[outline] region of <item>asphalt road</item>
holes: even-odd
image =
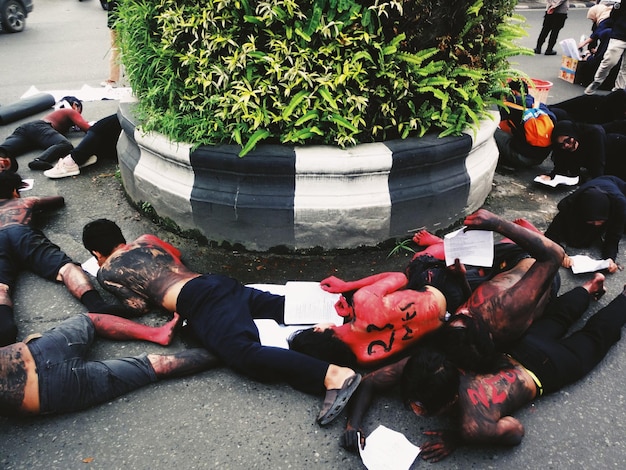
[[[55,469],[156,469],[177,467],[183,469],[362,469],[359,458],[339,448],[338,442],[346,417],[323,429],[314,423],[322,398],[301,394],[284,385],[260,384],[221,368],[187,378],[159,383],[90,410],[69,415],[16,420],[0,418],[0,467],[6,469],[36,468]],[[388,257],[389,248],[306,256],[287,256],[240,252],[197,244],[161,230],[129,206],[115,176],[115,162],[99,162],[78,177],[54,181],[26,167],[35,154],[19,158],[23,178],[35,178],[34,195],[64,195],[67,206],[39,220],[47,235],[79,262],[88,257],[79,240],[83,224],[103,216],[117,221],[129,239],[150,231],[181,248],[185,260],[195,271],[228,273],[244,282],[284,283],[288,280],[319,280],[331,274],[351,279],[382,271],[403,269],[409,253]],[[592,375],[558,393],[537,400],[516,414],[527,429],[523,444],[511,449],[487,447],[464,448],[432,468],[524,468],[533,469],[622,468],[625,453],[626,383],[626,344],[618,344]],[[37,0],[25,32],[18,35],[0,35],[0,53],[4,67],[0,68],[0,105],[12,104],[33,85],[40,90],[78,90],[85,84],[96,88],[108,71],[108,33],[105,22],[106,15],[96,0]],[[547,191],[530,183],[538,169],[513,173],[498,172],[486,207],[510,219],[524,216],[544,230],[554,213],[556,203],[567,190]],[[45,329],[84,309],[63,287],[26,273],[20,278],[15,296],[15,309],[21,336]],[[379,399],[367,418],[368,433],[381,423],[403,433],[415,444],[422,442],[422,430],[445,427],[445,420],[418,419],[401,407],[397,392]],[[542,56],[519,57],[517,66],[533,77],[554,82],[548,101],[554,103],[583,93],[581,87],[564,82],[556,77],[561,58]],[[94,359],[180,349],[187,345],[179,337],[169,349],[138,342],[120,343],[99,340],[93,349]],[[572,9],[560,38],[578,38],[590,28],[583,9]],[[117,111],[116,100],[85,102],[85,118],[95,120]],[[607,278],[608,294],[592,308],[590,314],[620,292],[626,276],[622,271]],[[544,12],[524,11],[531,27],[522,44],[533,48]],[[586,280],[562,269],[563,291]],[[20,122],[0,127],[0,139],[6,137]],[[164,321],[163,317],[153,313],[142,320],[153,325]],[[413,469],[432,465],[418,460]]]

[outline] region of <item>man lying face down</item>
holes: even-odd
[[[73,412],[106,402],[131,391],[161,379],[186,375],[208,369],[218,364],[218,359],[203,348],[185,350],[171,354],[161,355],[151,354],[100,361],[91,361],[86,359],[96,335],[115,340],[143,340],[166,346],[170,344],[179,318],[177,314],[162,327],[150,327],[113,315],[88,313],[74,316],[43,334],[32,335],[24,341],[0,348],[0,415],[7,416]]]
[[[535,317],[540,316],[548,301],[558,290],[558,270],[565,255],[561,247],[541,235],[539,231],[525,220],[507,222],[483,209],[465,218],[465,224],[469,230],[491,230],[506,236],[498,245],[499,254],[497,266],[475,277],[471,287],[463,276],[464,268],[457,263],[456,272],[452,273],[436,257],[444,257],[440,239],[429,234],[420,233],[417,242],[428,247],[425,254],[418,254],[410,264],[406,276],[400,273],[387,273],[347,283],[332,277],[322,282],[322,288],[331,292],[354,292],[351,305],[343,296],[336,306],[337,311],[347,319],[349,323],[339,326],[316,327],[292,336],[290,345],[293,349],[318,357],[334,360],[351,357],[363,366],[376,365],[405,353],[427,334],[436,330],[449,320],[462,316],[485,322],[490,326],[490,333],[496,342],[514,339],[523,333]],[[459,330],[459,341],[472,330]],[[451,314],[446,314],[446,299]],[[429,298],[440,299],[433,305]]]
[[[220,275],[194,273],[182,263],[178,249],[152,235],[143,235],[128,245],[118,226],[112,221],[100,219],[85,225],[83,232],[83,243],[100,265],[98,279],[102,286],[121,299],[126,307],[140,315],[155,307],[171,313],[178,312],[204,346],[236,371],[260,381],[283,381],[302,391],[313,394],[325,393],[325,399],[317,420],[320,425],[328,424],[340,414],[360,382],[361,376],[350,368],[323,361],[286,349],[262,346],[254,319],[269,318],[284,324],[284,297],[244,286],[234,279]]]

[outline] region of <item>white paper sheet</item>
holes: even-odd
[[[444,247],[446,263],[448,266],[453,265],[457,257],[463,264],[475,266],[491,267],[493,263],[494,251],[493,232],[480,230],[471,230],[464,232],[464,228],[444,236]]]
[[[97,273],[99,269],[99,266],[95,257],[92,256],[84,262],[83,262],[81,266],[83,270],[95,277],[97,277]]]
[[[339,300],[340,294],[333,294],[322,290],[319,282],[311,281],[289,281],[285,285],[271,284],[249,284],[247,286],[279,295],[285,295],[285,312],[284,321],[286,325],[312,325],[320,323],[333,323],[338,326],[343,324],[343,318],[337,314],[335,307],[335,303]]]
[[[556,175],[551,179],[543,179],[541,174],[534,178],[534,182],[551,187],[555,187],[559,185],[572,186],[576,186],[579,182],[579,177],[568,177],[561,175]]]
[[[289,349],[288,340],[289,336],[294,332],[307,327],[300,325],[294,325],[290,326],[280,325],[275,321],[271,319],[255,319],[254,321],[259,331],[260,341],[263,346],[271,346],[285,349]]]
[[[413,444],[401,433],[392,430],[384,426],[380,425],[366,438],[366,444],[364,449],[359,448],[359,452],[364,465],[370,470],[408,470],[411,466],[419,454],[421,449]]]
[[[339,300],[340,294],[333,294],[322,290],[319,282],[291,281],[286,284],[285,307],[285,324],[290,325],[301,325],[323,323],[333,323],[337,325],[343,324],[343,317],[339,316],[335,308],[335,303]]]
[[[599,260],[593,259],[588,256],[584,255],[575,255],[570,257],[572,263],[571,270],[575,274],[600,271],[609,267],[609,260]]]

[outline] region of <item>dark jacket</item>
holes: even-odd
[[[623,233],[626,222],[626,182],[615,176],[603,176],[589,181],[580,186],[575,192],[567,196],[558,203],[559,212],[546,231],[545,236],[556,242],[565,243],[574,247],[585,247],[600,239],[604,234],[604,241],[602,245],[602,258],[616,260],[619,243]],[[599,209],[600,204],[589,205],[590,200],[584,201],[585,195],[589,189],[604,194],[608,201],[607,209]],[[599,228],[586,224],[586,220],[606,220],[605,224]],[[599,213],[595,216],[584,215],[595,210]]]
[[[551,175],[580,176],[582,168],[586,168],[588,179],[595,178],[604,174],[606,159],[605,150],[606,134],[603,128],[599,125],[579,123],[570,121],[559,121],[555,126],[552,135],[553,146],[552,158],[555,165]],[[573,152],[562,149],[556,142],[557,136],[569,136],[575,138],[579,144],[577,149]]]

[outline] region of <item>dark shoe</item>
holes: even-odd
[[[557,54],[557,52],[553,50],[547,50],[545,53],[545,55],[552,56]]]
[[[322,409],[317,419],[318,423],[323,426],[333,421],[341,412],[347,404],[350,398],[360,383],[361,379],[361,374],[355,374],[344,381],[341,389],[333,389],[327,390]]]
[[[53,165],[47,161],[36,158],[35,160],[31,161],[28,165],[31,170],[48,170],[54,167],[53,166]]]
[[[534,49],[534,53],[537,54],[541,54],[541,48],[538,47]]]

